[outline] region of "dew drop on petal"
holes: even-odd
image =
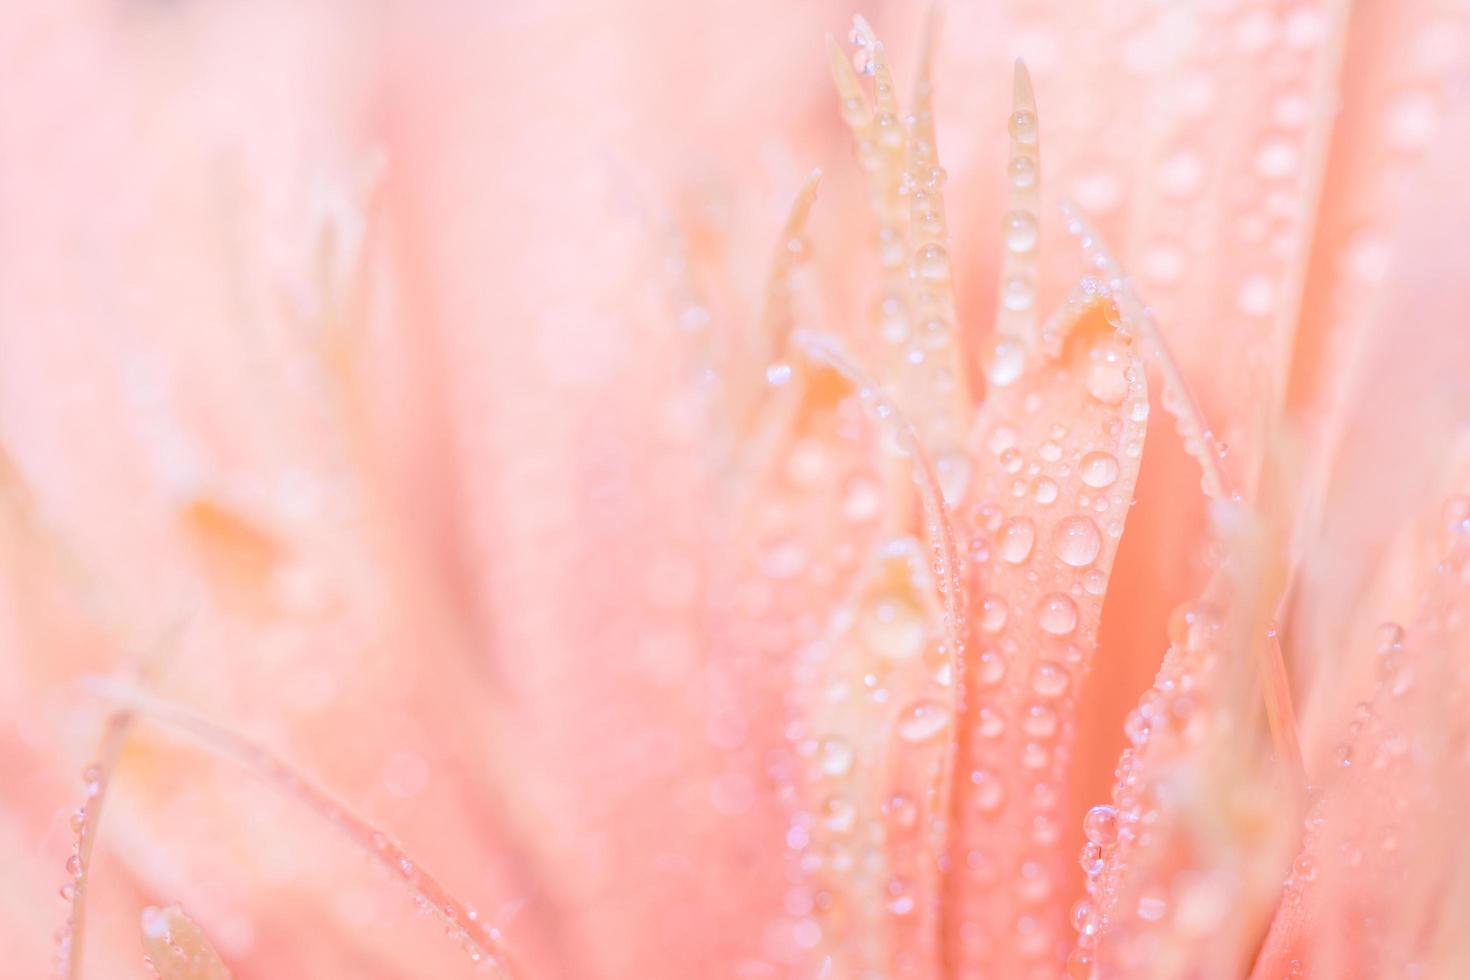
[[[1070,684],[1070,678],[1065,667],[1053,661],[1042,661],[1035,666],[1032,675],[1032,688],[1040,697],[1051,698],[1059,697],[1066,692]]]
[[[850,771],[854,760],[854,751],[844,739],[830,736],[822,741],[819,748],[819,764],[823,772],[832,776],[841,776]]]
[[[1045,632],[1058,636],[1070,634],[1076,628],[1078,615],[1075,603],[1067,596],[1061,593],[1051,593],[1043,598],[1038,608],[1038,623]]]
[[[997,550],[1002,559],[1013,564],[1023,564],[1030,556],[1035,540],[1035,527],[1030,519],[1023,517],[1010,519],[1001,530]]]
[[[1084,817],[1084,833],[1090,842],[1100,845],[1110,844],[1117,839],[1117,814],[1114,807],[1105,804],[1092,807]]]
[[[1083,483],[1095,489],[1101,489],[1110,486],[1117,480],[1119,473],[1119,465],[1115,457],[1108,452],[1090,452],[1082,459],[1078,473]]]
[[[942,734],[947,728],[950,718],[948,711],[936,702],[924,700],[914,703],[904,710],[897,723],[896,730],[899,737],[907,742],[916,744],[928,741]]]
[[[1101,535],[1096,525],[1089,517],[1074,515],[1059,522],[1053,536],[1054,548],[1059,559],[1069,566],[1081,568],[1090,565],[1097,557],[1101,549]]]

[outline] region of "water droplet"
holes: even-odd
[[[1044,597],[1038,607],[1038,623],[1045,632],[1058,636],[1070,634],[1076,628],[1078,615],[1075,603],[1063,593],[1051,593]]]
[[[80,857],[76,854],[72,854],[67,859],[65,863],[65,871],[74,878],[81,878],[83,871],[83,866]]]
[[[926,700],[914,703],[904,711],[897,722],[896,729],[898,736],[906,742],[917,744],[931,740],[945,731],[949,723],[949,713],[944,707],[935,702]]]
[[[1113,806],[1104,804],[1092,807],[1084,817],[1084,833],[1090,842],[1100,845],[1112,844],[1117,838],[1117,813]]]
[[[1012,384],[1021,376],[1025,362],[1025,349],[1019,342],[1005,337],[999,337],[993,344],[987,378],[991,384],[1002,387]]]
[[[1034,158],[1026,155],[1018,155],[1010,160],[1008,167],[1009,178],[1013,187],[1023,190],[1036,186],[1037,166]]]
[[[1083,588],[1089,594],[1095,596],[1101,596],[1105,594],[1107,585],[1107,576],[1099,569],[1093,569],[1084,574],[1082,581]]]
[[[842,776],[850,771],[854,760],[854,752],[850,745],[842,739],[830,736],[822,741],[819,748],[819,764],[823,773],[832,776]]]
[[[987,594],[982,601],[980,624],[982,630],[991,633],[998,632],[1004,627],[1008,617],[1008,608],[1003,598],[995,594]]]
[[[1053,544],[1057,555],[1064,563],[1073,567],[1084,567],[1091,564],[1099,555],[1101,547],[1101,535],[1095,523],[1085,516],[1074,515],[1065,519],[1058,524],[1053,535]]]
[[[1042,704],[1032,704],[1026,708],[1022,721],[1022,728],[1025,733],[1036,738],[1048,738],[1056,733],[1058,726],[1057,713],[1051,708]]]
[[[1005,240],[1008,250],[1017,253],[1028,253],[1036,247],[1038,235],[1036,219],[1030,212],[1017,210],[1010,213],[1007,217],[1005,227]]]
[[[1080,867],[1089,876],[1100,874],[1104,866],[1102,846],[1092,841],[1088,841],[1082,845],[1078,858]]]
[[[1000,737],[1005,731],[1005,718],[995,709],[987,706],[981,708],[977,714],[976,732],[984,738],[991,739]]]
[[[1119,466],[1116,458],[1108,453],[1099,451],[1089,453],[1082,459],[1078,473],[1083,483],[1092,488],[1101,489],[1110,486],[1117,480],[1119,473]]]
[[[1004,678],[1006,671],[1005,661],[1001,654],[992,650],[986,650],[979,655],[976,669],[977,678],[983,686],[992,687],[1000,683]]]
[[[1010,135],[1017,143],[1025,145],[1034,145],[1038,139],[1038,132],[1037,119],[1035,113],[1027,109],[1019,109],[1011,114],[1008,123],[1008,128]]]
[[[69,824],[71,830],[74,834],[79,835],[83,832],[86,822],[86,808],[79,808],[70,815]]]
[[[971,797],[975,808],[982,813],[990,814],[996,812],[1003,805],[1005,797],[1004,785],[994,773],[986,769],[977,769],[972,772],[970,778],[974,788]]]
[[[1137,913],[1139,917],[1149,922],[1157,922],[1163,919],[1167,911],[1167,900],[1161,891],[1155,887],[1147,890],[1140,896],[1137,906]]]
[[[832,796],[825,801],[822,808],[822,822],[830,830],[836,833],[846,833],[852,829],[856,821],[856,807],[843,796]]]
[[[1060,460],[1062,452],[1060,445],[1053,440],[1046,440],[1038,448],[1038,454],[1041,459],[1047,462],[1056,462]]]
[[[1033,485],[1032,490],[1033,496],[1037,503],[1045,505],[1054,502],[1057,498],[1059,491],[1057,484],[1052,480],[1045,478],[1039,478]]]
[[[1040,696],[1047,698],[1058,698],[1068,690],[1070,678],[1065,667],[1054,661],[1046,660],[1037,663],[1032,672],[1032,688]]]
[[[929,281],[942,281],[948,278],[950,273],[950,264],[948,254],[943,246],[931,243],[922,247],[915,256],[915,268],[919,276]]]
[[[1023,564],[1030,555],[1035,541],[1035,526],[1029,518],[1019,517],[1008,521],[1002,529],[996,551],[1002,559],[1013,564]]]
[[[883,594],[865,605],[860,617],[859,626],[864,644],[876,655],[892,661],[912,660],[922,652],[926,640],[924,619],[918,608],[905,598]]]
[[[766,367],[766,381],[773,386],[783,386],[791,380],[793,373],[792,365],[785,362],[775,362]]]
[[[849,520],[855,523],[867,522],[877,516],[881,507],[882,498],[877,483],[866,476],[856,476],[848,481],[843,501],[843,514]]]
[[[888,896],[887,909],[896,916],[906,916],[912,913],[917,904],[912,893],[912,886],[906,879],[895,877],[888,882]]]
[[[884,813],[894,826],[902,830],[909,830],[916,826],[918,819],[918,808],[913,799],[904,793],[900,792],[893,794],[886,799],[883,805]]]
[[[1006,310],[1013,312],[1023,312],[1030,309],[1034,302],[1034,292],[1029,282],[1021,277],[1007,277],[1002,284],[1002,302]]]
[[[1112,405],[1120,404],[1129,393],[1129,382],[1125,372],[1125,363],[1120,360],[1097,360],[1089,364],[1086,383],[1089,394],[1103,404]]]
[[[1270,279],[1263,275],[1258,274],[1247,277],[1242,283],[1236,295],[1236,303],[1241,312],[1250,316],[1265,316],[1272,312],[1275,301],[1275,289]]]

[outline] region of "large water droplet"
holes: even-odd
[[[1053,535],[1053,544],[1057,555],[1064,563],[1073,567],[1084,567],[1091,564],[1097,557],[1101,548],[1101,535],[1096,525],[1089,517],[1074,515],[1065,519],[1058,524]]]
[[[1027,109],[1018,109],[1009,117],[1008,128],[1011,137],[1018,143],[1025,145],[1031,145],[1036,143],[1038,139],[1038,132],[1037,119],[1035,113]]]

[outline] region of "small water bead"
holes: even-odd
[[[823,804],[821,817],[823,825],[835,833],[846,833],[852,829],[856,822],[856,808],[851,801],[841,796],[831,796]]]
[[[1051,707],[1041,704],[1032,704],[1025,709],[1022,721],[1022,728],[1025,733],[1036,738],[1048,738],[1056,733],[1058,726],[1058,719],[1057,714]]]
[[[1017,341],[1003,336],[995,341],[991,351],[991,356],[987,376],[988,381],[993,385],[1004,387],[1014,383],[1020,376],[1024,368],[1025,360],[1025,347]]]
[[[878,116],[875,123],[879,143],[887,149],[896,149],[902,146],[905,138],[903,128],[899,121],[893,114],[883,113]]]
[[[79,855],[74,853],[68,857],[65,863],[65,870],[72,878],[76,879],[81,877],[83,873],[83,866]]]
[[[1022,468],[1024,464],[1024,457],[1018,449],[1008,449],[1001,453],[999,461],[1002,469],[1006,472],[1011,473],[1018,473]]]
[[[1107,585],[1107,575],[1099,569],[1092,569],[1082,577],[1082,586],[1087,593],[1094,596],[1101,596],[1105,594]]]
[[[1101,845],[1092,841],[1088,841],[1082,845],[1079,853],[1078,862],[1084,873],[1090,877],[1101,873],[1104,867],[1103,849]]]
[[[1163,919],[1167,912],[1167,900],[1162,892],[1157,888],[1150,888],[1141,895],[1137,904],[1137,913],[1140,918],[1150,922],[1157,922]]]
[[[835,737],[829,737],[821,741],[819,748],[819,766],[825,774],[836,777],[845,775],[851,770],[854,759],[854,750],[845,740]]]
[[[1044,596],[1038,607],[1037,620],[1042,630],[1050,634],[1060,636],[1069,634],[1076,628],[1078,617],[1077,607],[1069,597],[1062,593],[1056,592]]]
[[[1086,516],[1074,515],[1065,519],[1058,524],[1053,535],[1053,545],[1059,560],[1070,566],[1080,568],[1092,564],[1100,554],[1102,539],[1096,524]]]
[[[993,650],[986,650],[979,655],[976,667],[976,676],[981,685],[988,687],[993,687],[999,684],[1004,678],[1006,671],[1005,661],[1001,654]]]
[[[1038,139],[1038,130],[1036,114],[1028,109],[1019,109],[1011,114],[1008,123],[1008,130],[1011,137],[1018,143],[1025,145],[1034,145]]]
[[[1074,903],[1071,912],[1071,921],[1074,929],[1080,933],[1092,933],[1096,931],[1097,925],[1090,900],[1085,897]]]
[[[1010,519],[1001,530],[997,548],[997,552],[1002,559],[1013,564],[1023,564],[1030,556],[1035,540],[1035,525],[1030,519],[1023,517]]]
[[[899,792],[891,795],[883,802],[883,812],[893,826],[901,830],[912,830],[917,824],[919,815],[917,806],[911,797],[906,794]]]
[[[768,384],[779,387],[788,383],[793,375],[793,369],[791,365],[785,362],[776,362],[767,366],[765,375]]]
[[[1065,667],[1054,661],[1044,660],[1034,666],[1031,680],[1032,688],[1038,696],[1051,699],[1062,696],[1067,690],[1070,684],[1070,678]]]
[[[1046,440],[1038,448],[1038,454],[1043,461],[1050,462],[1056,462],[1060,460],[1062,453],[1060,445],[1056,442],[1051,440]]]
[[[71,814],[69,821],[70,828],[74,834],[80,835],[85,827],[87,814],[85,808],[80,808]]]
[[[1045,505],[1053,502],[1057,499],[1059,492],[1057,484],[1052,480],[1045,478],[1039,478],[1032,484],[1032,494],[1037,503]]]
[[[1017,210],[1012,212],[1007,216],[1005,224],[1005,240],[1007,248],[1013,253],[1026,253],[1031,251],[1037,246],[1038,234],[1036,218],[1028,211]]]
[[[989,633],[996,633],[1003,629],[1008,619],[1008,607],[1004,599],[995,594],[988,594],[982,601],[980,624],[982,630]]]
[[[1005,309],[1012,312],[1024,312],[1032,308],[1034,301],[1034,292],[1031,285],[1024,277],[1007,277],[1002,285],[1002,303]]]
[[[1124,723],[1124,733],[1135,746],[1144,744],[1148,739],[1151,733],[1152,725],[1149,717],[1135,708],[1126,717]]]
[[[1051,762],[1051,754],[1049,749],[1044,745],[1036,743],[1027,743],[1022,750],[1022,766],[1031,770],[1043,769]]]
[[[1378,627],[1375,635],[1377,652],[1381,655],[1387,655],[1401,650],[1404,639],[1404,631],[1397,623],[1387,622]]]
[[[937,737],[947,729],[950,719],[949,712],[941,705],[936,702],[925,700],[911,705],[902,713],[895,728],[900,739],[913,744],[927,742]]]
[[[59,897],[64,901],[69,902],[74,898],[75,892],[75,886],[73,882],[65,882],[59,887],[58,892]]]
[[[976,730],[979,735],[988,739],[998,738],[1005,732],[1005,719],[999,711],[991,707],[981,707],[977,714]]]
[[[1113,806],[1104,804],[1092,807],[1084,817],[1084,833],[1090,842],[1102,846],[1113,843],[1117,838],[1117,812]]]
[[[877,517],[881,508],[882,498],[880,489],[876,481],[864,475],[853,476],[847,483],[842,504],[843,516],[851,522],[860,523],[869,521]]]
[[[992,814],[998,811],[1004,803],[1005,797],[1004,785],[994,773],[985,769],[977,769],[971,773],[971,781],[974,788],[971,797],[974,807],[983,814]]]
[[[907,879],[896,877],[889,881],[887,889],[888,896],[887,909],[896,916],[906,916],[912,913],[916,906],[912,885]]]
[[[918,251],[915,257],[915,269],[918,275],[927,280],[936,282],[946,280],[950,274],[950,263],[948,253],[943,246],[931,243],[924,246]]]
[[[1052,882],[1042,861],[1029,860],[1022,863],[1017,884],[1017,892],[1024,902],[1036,903],[1044,900],[1052,892]]]
[[[1036,186],[1037,166],[1036,161],[1033,157],[1025,155],[1017,155],[1010,160],[1008,167],[1009,178],[1013,187],[1023,190]]]

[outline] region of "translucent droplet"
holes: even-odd
[[[1100,874],[1104,866],[1102,846],[1089,840],[1082,847],[1079,853],[1079,864],[1084,872],[1089,876]]]
[[[1167,911],[1167,901],[1162,892],[1155,888],[1150,888],[1138,899],[1137,912],[1139,917],[1149,922],[1157,922],[1163,919]]]
[[[1076,628],[1078,615],[1075,603],[1063,593],[1051,593],[1043,598],[1038,608],[1038,623],[1045,632],[1058,636],[1070,634]]]
[[[1107,576],[1099,569],[1093,569],[1084,574],[1082,581],[1083,588],[1089,594],[1095,596],[1105,595],[1107,583]]]
[[[81,878],[83,871],[83,867],[80,857],[76,854],[72,854],[67,859],[65,863],[65,871],[74,878]]]
[[[1013,564],[1023,564],[1030,556],[1035,540],[1035,526],[1029,518],[1019,517],[1008,521],[1001,530],[997,547],[997,552],[1002,559]]]
[[[884,814],[895,827],[904,830],[912,829],[917,823],[918,817],[918,808],[913,799],[904,793],[900,792],[893,794],[886,799],[883,805]]]
[[[1084,817],[1084,833],[1090,842],[1100,845],[1109,845],[1117,839],[1117,814],[1114,806],[1103,804],[1091,808]]]
[[[766,370],[766,378],[768,383],[774,386],[781,386],[787,384],[793,376],[793,370],[791,364],[784,362],[776,362],[769,365]]]
[[[1011,114],[1008,123],[1008,129],[1011,137],[1018,143],[1025,145],[1032,145],[1036,143],[1038,138],[1037,119],[1035,113],[1027,109],[1019,109]]]
[[[1058,698],[1068,690],[1070,678],[1065,667],[1054,661],[1046,660],[1036,664],[1032,674],[1032,687],[1036,694],[1046,698]]]
[[[1030,284],[1026,279],[1019,277],[1009,277],[1002,283],[1002,302],[1006,310],[1013,312],[1023,312],[1032,308],[1034,301],[1034,293]]]
[[[1038,234],[1036,219],[1030,212],[1017,210],[1010,213],[1007,217],[1005,227],[1005,240],[1008,250],[1017,253],[1028,253],[1036,247]]]
[[[1004,785],[994,773],[986,769],[977,769],[972,772],[970,777],[973,788],[971,799],[976,809],[982,813],[989,814],[998,811],[1004,803],[1005,795]]]
[[[1048,706],[1041,704],[1033,704],[1027,707],[1022,717],[1022,729],[1026,734],[1036,738],[1048,738],[1056,733],[1058,726],[1058,720],[1056,712]]]
[[[1044,477],[1039,479],[1033,484],[1032,491],[1033,497],[1037,503],[1045,505],[1054,502],[1059,494],[1059,490],[1055,482]]]
[[[851,770],[854,759],[853,749],[845,740],[835,737],[830,737],[822,740],[819,747],[819,764],[823,773],[832,776],[843,776]]]
[[[859,627],[864,644],[873,653],[887,660],[904,661],[917,657],[923,650],[926,639],[924,619],[918,608],[905,598],[891,595],[883,595],[866,604],[860,614]]]
[[[896,729],[898,736],[906,742],[917,744],[931,740],[944,732],[949,724],[949,713],[945,708],[936,702],[924,700],[915,703],[904,710],[897,722]]]
[[[976,730],[983,738],[992,739],[1000,737],[1005,732],[1005,718],[995,709],[987,706],[981,708],[977,714]]]
[[[987,372],[987,378],[991,384],[1002,387],[1012,384],[1020,377],[1025,364],[1025,349],[1019,342],[1002,336],[996,340],[992,348],[989,368]]]
[[[1004,658],[997,652],[990,649],[981,653],[977,661],[976,672],[977,678],[983,686],[992,687],[998,684],[1004,679],[1006,668]]]
[[[1038,448],[1038,454],[1043,461],[1050,462],[1056,462],[1060,460],[1062,453],[1060,445],[1056,442],[1052,440],[1046,440]]]
[[[836,833],[846,833],[852,829],[856,821],[856,807],[843,796],[832,796],[825,801],[822,808],[822,823],[830,830]]]
[[[1121,360],[1101,359],[1089,363],[1086,383],[1089,394],[1100,402],[1107,405],[1116,405],[1122,403],[1129,391],[1129,383],[1126,373],[1126,363]]]
[[[1034,158],[1024,155],[1018,155],[1010,160],[1008,167],[1009,178],[1013,187],[1024,190],[1035,186],[1037,171],[1036,162]]]
[[[950,274],[950,264],[948,254],[943,246],[931,243],[922,247],[915,256],[915,268],[919,276],[930,281],[941,281],[947,279]]]
[[[1090,565],[1099,556],[1102,540],[1097,526],[1089,517],[1074,515],[1059,522],[1053,534],[1053,545],[1059,559],[1066,564],[1078,568]]]
[[[1107,452],[1090,452],[1083,457],[1079,469],[1079,475],[1083,483],[1092,488],[1101,489],[1110,486],[1117,480],[1119,473],[1119,465],[1115,457]]]
[[[989,633],[996,633],[1005,627],[1008,616],[1008,608],[1003,598],[995,594],[988,594],[982,601],[980,624],[982,630]]]

